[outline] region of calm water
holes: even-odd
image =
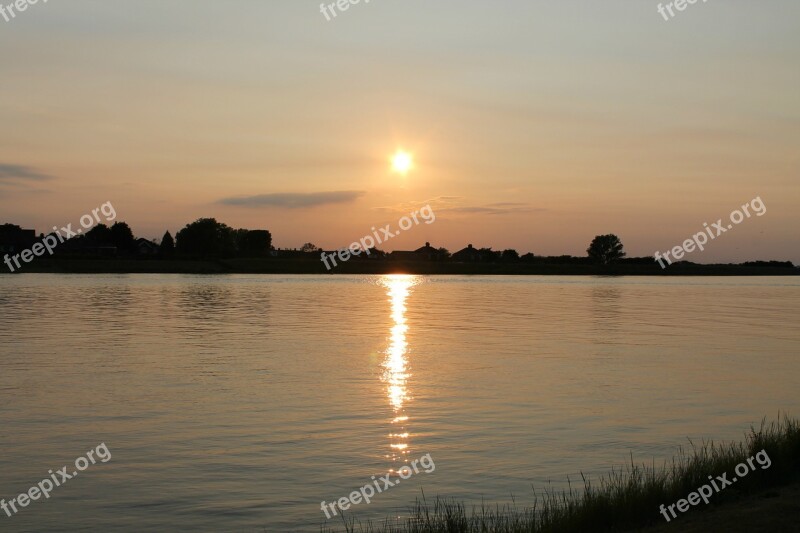
[[[642,461],[669,457],[691,438],[738,439],[749,425],[781,411],[800,416],[797,385],[800,380],[800,280],[787,278],[695,278],[274,276],[0,275],[0,450],[0,498],[11,499],[84,453],[104,441],[112,454],[110,462],[95,465],[10,518],[0,511],[0,531],[318,531],[325,518],[319,502],[336,500],[409,461],[430,453],[436,471],[418,474],[350,511],[360,519],[402,514],[424,488],[427,496],[442,494],[470,501],[529,502],[533,486],[560,485],[580,472],[600,473],[633,457]]]

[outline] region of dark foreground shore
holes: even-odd
[[[618,469],[599,479],[583,479],[583,489],[573,488],[566,492],[538,492],[533,506],[520,509],[516,504],[500,507],[482,506],[470,507],[454,499],[419,499],[405,520],[390,519],[382,523],[363,523],[351,518],[322,529],[325,533],[566,533],[633,531],[657,532],[769,532],[800,531],[800,421],[786,417],[775,422],[751,429],[742,442],[716,443],[709,441],[681,449],[677,456],[662,465],[632,464],[622,470]]]
[[[740,497],[722,505],[711,507],[703,512],[687,514],[676,520],[640,530],[645,533],[670,533],[747,532],[751,533],[800,532],[800,481],[794,484],[762,491],[756,494]]]
[[[800,275],[800,268],[783,266],[764,266],[724,264],[706,265],[686,263],[678,263],[663,269],[656,263],[624,263],[605,266],[592,264],[558,263],[470,263],[423,261],[356,260],[342,263],[328,271],[316,256],[312,258],[277,258],[210,260],[173,259],[101,259],[79,258],[38,258],[32,262],[24,265],[16,272],[25,273],[171,273],[194,274],[386,274],[399,273],[429,275],[596,275],[657,276],[785,276]],[[3,265],[0,272],[8,274],[10,270]]]

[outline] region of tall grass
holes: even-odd
[[[387,520],[378,524],[343,518],[342,529],[321,528],[327,533],[466,533],[556,533],[615,531],[640,527],[664,520],[659,513],[659,506],[672,504],[709,482],[708,476],[717,476],[727,472],[730,479],[736,466],[764,449],[772,462],[768,469],[759,468],[711,497],[711,505],[735,498],[739,495],[790,482],[800,478],[800,421],[786,417],[768,425],[764,419],[758,429],[751,427],[744,442],[716,444],[710,441],[680,449],[676,457],[660,466],[631,464],[623,468],[614,470],[594,482],[583,476],[583,488],[535,493],[533,507],[518,509],[516,505],[468,507],[453,499],[437,498],[430,503],[423,495],[410,510],[410,517],[400,520]]]

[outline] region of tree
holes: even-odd
[[[131,229],[126,222],[115,222],[110,229],[110,234],[111,242],[118,250],[122,250],[130,252],[134,251],[135,247],[135,239]]]
[[[439,247],[437,251],[438,259],[442,260],[446,260],[450,258],[452,254],[449,251],[449,250],[443,247]]]
[[[300,251],[308,253],[313,253],[321,250],[317,246],[312,243],[308,242],[310,243],[306,243],[301,247]]]
[[[271,249],[272,241],[272,237],[270,232],[266,230],[255,230],[239,229],[235,230],[237,249],[240,256],[247,257],[262,257]]]
[[[502,254],[500,251],[494,251],[490,248],[480,248],[478,251],[481,261],[488,262],[494,262],[499,260]]]
[[[517,262],[520,258],[519,254],[516,250],[512,249],[508,249],[503,251],[501,256],[501,260],[505,262]]]
[[[612,263],[626,256],[623,250],[623,244],[617,235],[609,234],[607,235],[600,235],[595,237],[587,250],[588,257],[595,262],[604,265]]]
[[[85,234],[86,239],[97,245],[108,245],[112,244],[112,236],[110,228],[102,223],[95,226]]]
[[[236,249],[233,231],[229,226],[218,222],[213,218],[201,218],[185,227],[176,234],[176,248],[178,252],[186,255],[210,258],[232,257]]]
[[[169,231],[167,231],[164,235],[160,244],[159,249],[159,254],[163,257],[168,258],[173,256],[175,248],[174,240]]]

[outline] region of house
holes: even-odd
[[[432,247],[429,242],[425,242],[425,246],[413,251],[394,251],[389,256],[389,260],[412,261],[433,261],[438,260],[442,257],[442,253],[438,250]]]
[[[138,255],[143,256],[154,256],[158,255],[160,250],[159,246],[155,243],[144,238],[140,238],[136,240],[136,250]]]
[[[466,248],[452,254],[452,260],[458,262],[472,262],[481,261],[482,257],[481,253],[478,249],[474,248],[472,244],[468,244]]]
[[[426,242],[424,246],[418,249],[414,252],[419,258],[424,259],[430,261],[437,260],[441,257],[441,252],[435,248],[430,245],[430,242]]]
[[[118,253],[117,247],[112,245],[98,244],[94,243],[82,235],[71,238],[60,244],[56,250],[56,255],[65,255],[85,257],[116,257]]]
[[[37,241],[35,230],[28,230],[12,224],[2,224],[0,227],[0,253],[5,254],[14,254],[19,253],[23,250],[30,249]]]
[[[393,251],[388,255],[388,259],[394,261],[416,261],[420,260],[420,258],[415,251]]]

